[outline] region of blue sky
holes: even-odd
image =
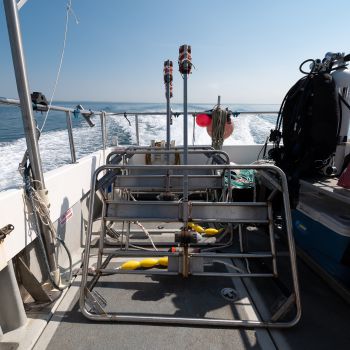
[[[193,62],[196,68],[189,79],[189,101],[199,103],[213,103],[219,94],[226,103],[280,103],[287,89],[301,76],[297,68],[304,59],[322,57],[326,51],[341,51],[350,52],[350,32],[345,30],[349,22],[350,0],[339,0],[334,3],[322,0],[287,1],[269,0],[178,0],[174,1],[148,0],[73,0],[73,8],[80,21],[78,25],[70,18],[67,46],[61,75],[55,98],[59,100],[130,102],[164,102],[164,88],[162,80],[163,61],[169,58],[175,62],[174,102],[182,102],[182,81],[177,69],[178,46],[185,43],[192,45]],[[42,91],[47,97],[51,95],[59,61],[64,33],[66,0],[29,0],[20,12],[21,24],[31,91]],[[16,97],[17,93],[3,8],[1,5],[0,20],[0,96]]]

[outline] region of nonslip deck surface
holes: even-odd
[[[78,305],[78,293],[76,293],[66,314],[58,309],[38,343],[35,349],[154,349],[260,349],[254,331],[228,328],[208,328],[188,326],[155,325],[96,322],[89,321],[80,313]],[[108,302],[107,311],[130,312],[137,314],[143,314],[202,317],[210,317],[217,318],[221,317],[234,318],[245,307],[246,299],[240,299],[234,305],[223,298],[220,294],[221,289],[232,286],[232,280],[228,278],[190,278],[179,284],[178,277],[155,277],[136,275],[105,276],[101,283],[97,284],[96,288],[105,298]]]
[[[256,349],[329,350],[348,349],[350,342],[350,305],[343,300],[303,263],[298,261],[303,311],[301,322],[292,329],[282,330],[264,331],[264,338],[269,337],[270,342],[261,343],[256,331],[227,328],[207,328],[203,327],[113,323],[88,321],[79,311],[78,302],[79,281],[76,280],[37,343],[35,350],[44,349],[153,349]],[[222,299],[219,293],[222,287],[227,287],[232,281],[227,278],[199,280],[191,279],[180,284],[174,277],[156,277],[119,275],[111,277],[104,277],[102,284],[97,285],[98,290],[103,286],[103,296],[120,311],[148,312],[156,314],[166,313],[181,316],[231,317],[245,307],[246,301],[241,301],[234,306]],[[124,289],[116,293],[116,283],[111,282],[117,278],[118,285]]]
[[[341,298],[317,275],[302,261],[298,259],[298,267],[302,307],[302,318],[299,324],[290,329],[280,330],[248,330],[229,328],[217,328],[185,326],[113,323],[89,321],[80,313],[78,303],[80,281],[78,276],[36,344],[35,350],[48,349],[56,350],[69,349],[153,349],[201,349],[238,349],[325,350],[350,349],[350,305]],[[251,301],[258,310],[260,315],[265,315],[255,295],[267,295],[268,306],[275,300],[276,286],[265,279],[257,279],[249,284],[249,279],[244,279],[244,283],[250,293],[242,292],[235,303],[226,301],[220,294],[222,288],[237,286],[243,282],[238,278],[233,286],[232,278],[194,277],[187,279],[174,276],[114,275],[103,277],[95,288],[108,302],[106,309],[113,312],[188,317],[234,318],[247,318],[246,310],[252,311]],[[280,272],[282,284],[288,286],[290,278],[289,259],[280,260]],[[258,249],[262,244],[259,239],[259,231],[251,231],[249,236],[254,236]]]

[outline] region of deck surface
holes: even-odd
[[[350,342],[350,305],[343,300],[303,263],[299,261],[299,267],[303,309],[303,315],[299,324],[292,329],[267,331],[263,330],[247,330],[227,328],[214,328],[160,325],[103,323],[89,321],[80,313],[78,305],[79,278],[76,280],[52,318],[36,345],[34,350],[45,349],[59,350],[64,349],[223,349],[282,349],[309,350],[348,349]],[[178,284],[175,278],[165,277],[162,281],[157,277],[119,275],[107,278],[97,288],[103,287],[103,294],[110,302],[115,301],[120,311],[132,310],[137,313],[148,312],[156,314],[170,313],[183,316],[237,317],[240,312],[244,313],[249,304],[244,298],[234,305],[226,302],[218,293],[220,289],[232,283],[229,278],[215,279],[208,279],[204,282],[194,279],[188,281],[184,284]],[[115,291],[114,277],[118,278],[118,285],[123,288],[121,293]]]
[[[35,346],[34,350],[49,349],[53,350],[72,349],[189,349],[193,350],[220,349],[238,349],[325,350],[349,349],[350,340],[350,304],[345,301],[302,261],[298,259],[298,265],[302,307],[302,318],[299,324],[292,329],[278,330],[253,329],[249,330],[229,328],[212,328],[206,327],[94,322],[88,320],[80,313],[78,304],[80,280],[78,276],[54,314]],[[266,305],[260,301],[262,295],[267,295],[265,302],[269,305],[278,299],[279,287],[265,279],[234,279],[226,277],[217,278],[211,277],[190,277],[189,279],[173,276],[114,275],[103,277],[95,288],[107,301],[107,311],[123,313],[146,314],[188,317],[209,317],[213,318],[248,319],[264,318]],[[238,292],[238,299],[234,302],[225,300],[219,292],[225,287],[234,287]],[[288,287],[289,273],[287,257],[284,262],[280,263],[281,282],[284,287]],[[253,231],[249,234],[257,245],[261,247],[259,231]]]
[[[93,322],[88,320],[80,313],[78,305],[78,280],[67,294],[66,301],[61,304],[36,345],[35,349],[123,349],[257,349],[262,349],[257,343],[256,334],[253,330],[241,330],[229,328],[212,328],[159,325],[126,324]],[[198,278],[191,278],[184,283],[179,284],[176,277],[159,277],[118,275],[104,278],[103,283],[99,283],[95,288],[107,299],[110,311],[131,312],[138,314],[149,313],[155,315],[163,315],[205,317],[221,317],[234,318],[237,312],[241,312],[247,302],[244,298],[233,304],[226,301],[220,294],[220,290],[225,287],[232,286],[232,280],[225,278],[220,280],[211,278],[202,279]],[[65,313],[68,300],[73,297]],[[116,286],[120,288],[117,292]]]

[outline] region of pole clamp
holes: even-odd
[[[2,243],[8,234],[9,234],[14,230],[14,226],[11,224],[9,224],[0,229],[0,243]]]

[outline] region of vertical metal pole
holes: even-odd
[[[170,82],[167,82],[166,85],[166,107],[167,117],[166,136],[166,141],[167,145],[166,149],[169,150],[170,150],[171,137],[170,131],[171,132],[170,128],[171,120],[170,97]],[[168,162],[169,160],[169,154],[168,156]]]
[[[30,95],[25,62],[21,33],[16,0],[3,0],[9,36],[16,79],[18,93],[19,97],[25,136],[26,140],[28,153],[34,180],[41,181],[36,183],[39,189],[45,188],[44,180],[38,143],[36,126],[33,115],[32,103]]]
[[[136,138],[136,142],[138,146],[140,145],[139,132],[139,121],[138,116],[139,115],[135,114],[135,126]]]
[[[106,141],[106,136],[105,119],[105,113],[103,110],[100,116],[101,125],[101,129],[103,152],[103,164],[105,164],[105,159]]]
[[[184,137],[183,141],[184,143],[184,165],[188,165],[188,122],[187,95],[187,87],[188,75],[184,74],[183,78],[184,82],[184,97],[183,95],[184,102],[183,100],[184,117],[183,121]]]
[[[172,96],[172,91],[171,91],[173,75],[173,65],[172,61],[168,60],[164,62],[164,80],[166,92],[165,94],[166,98],[166,116],[167,114],[166,123],[166,148],[169,152],[170,151],[171,147],[171,120],[172,114],[171,116],[170,100]],[[170,164],[170,152],[166,156],[167,160],[167,164]]]
[[[219,94],[218,99],[218,101],[217,106],[220,107],[221,101],[221,97]]]
[[[38,142],[36,126],[33,115],[32,104],[27,76],[25,60],[21,34],[20,25],[16,0],[3,0],[12,55],[17,87],[20,103],[25,136],[26,140],[28,154],[31,166],[35,186],[37,190],[44,190],[38,193],[45,198],[46,193]],[[50,231],[43,225],[41,225],[41,231],[45,239],[46,249],[50,266],[51,273],[53,273],[55,281],[59,282],[59,271],[57,264],[54,248],[54,242]]]
[[[188,120],[187,99],[187,78],[188,78],[187,74],[184,74],[184,117],[183,121],[184,137],[183,143],[184,141],[183,150],[184,150],[183,155],[183,161],[184,165],[188,165]],[[184,208],[184,218],[185,222],[187,221],[188,213],[187,209],[188,195],[188,174],[186,169],[184,172],[184,180],[183,185],[184,189],[183,196],[183,202],[185,203]]]
[[[184,74],[184,118],[183,122],[184,134],[184,146],[183,159],[184,165],[188,165],[188,122],[187,99],[187,74]],[[188,189],[188,171],[184,169],[183,190],[183,220],[187,229],[187,224],[189,217]],[[182,264],[183,262],[183,276],[186,277],[188,276],[188,250],[185,244],[184,250],[184,254]]]
[[[71,158],[71,163],[76,163],[76,154],[74,142],[72,127],[72,123],[71,114],[68,110],[66,113],[66,118],[68,134],[70,148]]]
[[[188,128],[187,91],[187,81],[191,66],[190,67],[191,53],[191,47],[188,45],[182,45],[179,50],[179,68],[180,72],[183,76],[184,85],[183,96],[183,152],[183,161],[184,165],[188,165]],[[186,228],[189,214],[188,191],[188,171],[184,169],[183,178],[183,220],[185,223]]]
[[[240,252],[243,253],[244,253],[245,249],[244,251],[244,244],[243,239],[244,239],[243,237],[242,224],[240,224],[238,225],[239,231],[239,238]]]
[[[103,111],[104,124],[104,128],[105,144],[106,149],[108,145],[108,134],[107,123],[107,119],[106,112]]]
[[[268,227],[269,233],[271,252],[272,258],[272,263],[273,273],[274,277],[278,277],[277,265],[276,256],[276,250],[274,234],[274,228],[273,215],[272,202],[268,200],[268,217],[269,223]]]

